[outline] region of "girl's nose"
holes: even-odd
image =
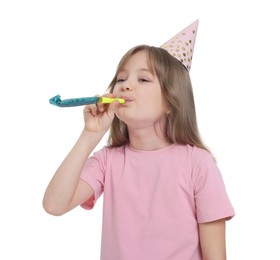
[[[126,83],[127,84],[123,84],[122,89],[122,91],[130,91],[132,88]]]

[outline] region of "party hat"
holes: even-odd
[[[160,47],[166,50],[173,56],[183,64],[186,68],[189,71],[191,67],[192,58],[194,49],[195,42],[198,26],[198,20],[197,20],[191,24],[165,43]]]

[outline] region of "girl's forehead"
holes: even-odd
[[[148,71],[152,73],[153,73],[154,69],[152,63],[148,54],[145,50],[142,50],[135,53],[123,60],[122,64],[119,65],[121,65],[119,68],[118,73],[124,71],[125,71],[132,67],[138,68],[138,70]]]
[[[148,55],[146,51],[142,50],[140,51],[139,51],[135,53],[128,57],[128,58],[125,63],[127,63],[131,61],[135,62],[136,61],[140,63],[147,63],[148,59]]]

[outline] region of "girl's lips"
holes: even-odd
[[[133,99],[129,97],[121,96],[120,98],[124,99],[126,102],[130,102],[134,100]]]

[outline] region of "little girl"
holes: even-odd
[[[46,189],[43,204],[46,211],[53,215],[61,215],[80,205],[86,209],[91,209],[102,193],[104,197],[101,260],[206,260],[226,260],[225,231],[225,221],[234,216],[234,211],[227,195],[221,175],[211,154],[202,142],[198,132],[193,94],[189,73],[191,59],[179,60],[171,55],[164,47],[159,48],[145,45],[141,45],[133,48],[126,53],[120,62],[115,75],[109,87],[109,92],[106,96],[123,98],[126,102],[120,105],[117,100],[111,104],[85,105],[84,112],[85,126],[75,145],[60,166]],[[103,136],[110,129],[108,146],[90,155]]]

